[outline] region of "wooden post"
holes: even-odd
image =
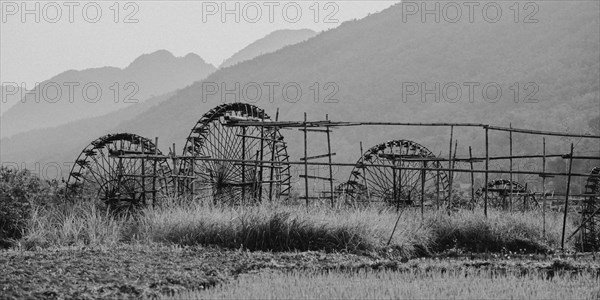
[[[561,248],[564,252],[564,242],[566,226],[568,210],[569,195],[571,180],[572,165],[573,159],[572,160],[574,147],[573,143],[571,143],[570,152],[569,166],[568,171],[567,182],[565,199],[565,203],[563,221],[562,233],[561,244]]]
[[[326,126],[327,141],[328,151],[329,174],[329,178],[330,178],[329,182],[330,190],[330,199],[332,208],[334,208],[335,204],[334,203],[334,196],[333,191],[334,193],[333,184],[333,168],[331,164],[332,164],[331,146],[330,139],[330,127]],[[326,114],[326,118],[327,122],[329,120],[328,115],[329,114]]]
[[[489,173],[488,175],[489,167],[489,130],[488,126],[485,126],[485,153],[486,157],[485,166],[485,186],[484,191],[485,189],[484,202],[484,215],[487,219],[488,192],[488,187]]]
[[[305,159],[308,157],[307,142],[307,132],[308,134],[307,125],[307,115],[305,111],[304,116],[304,158],[305,156],[304,163],[304,167],[305,195],[307,210],[309,205],[308,182],[308,159]]]
[[[513,193],[513,158],[512,160],[513,152],[513,144],[512,131],[509,131],[509,150],[510,154],[509,163],[509,178],[510,184],[509,197],[509,201],[508,205],[510,210],[512,211],[513,199],[512,195]],[[510,128],[512,128],[512,123],[509,124]]]
[[[474,209],[475,204],[474,193],[475,193],[474,186],[474,168],[472,158],[472,148],[473,147],[469,146],[470,165],[470,169],[471,171],[470,175],[471,185],[471,202]]]
[[[546,200],[547,200],[546,196],[545,185],[546,179],[546,175],[544,174],[542,177],[542,198],[543,206],[542,210],[543,216],[543,238],[545,241],[546,237],[546,204],[547,206]],[[544,173],[546,172],[546,144],[545,137],[543,137],[543,156],[542,160],[543,160],[542,172]]]

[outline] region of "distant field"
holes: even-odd
[[[417,268],[402,272],[385,270],[386,271],[362,270],[354,272],[327,271],[311,272],[307,271],[277,272],[268,272],[240,276],[237,280],[205,291],[193,292],[186,292],[176,295],[176,299],[598,299],[600,295],[600,281],[597,274],[590,272],[574,272],[564,271],[550,274],[536,270],[528,272],[502,269],[476,269],[472,268],[438,269],[430,270]]]

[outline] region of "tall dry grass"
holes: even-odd
[[[537,211],[521,212],[491,211],[486,219],[481,211],[461,211],[448,214],[444,211],[429,211],[422,216],[418,210],[406,209],[400,215],[392,208],[334,209],[323,206],[310,207],[273,204],[237,207],[194,204],[169,206],[143,209],[137,216],[128,218],[116,218],[88,203],[68,208],[34,210],[21,244],[28,248],[79,245],[95,245],[112,246],[119,243],[126,243],[190,245],[215,245],[227,248],[272,251],[303,251],[307,250],[346,251],[356,253],[391,253],[404,256],[416,256],[441,252],[451,249],[460,249],[477,252],[490,251],[536,252],[545,251],[559,246],[562,220],[559,214],[547,213],[547,236],[543,238],[541,213]],[[570,221],[566,230],[570,231],[574,228]],[[397,220],[396,230],[390,240],[391,233]]]
[[[18,241],[17,245],[26,249],[57,247],[80,246],[114,246],[125,239],[125,231],[130,225],[130,220],[126,219],[118,219],[109,214],[105,211],[103,212],[94,205],[89,203],[83,203],[68,207],[63,206],[59,207],[37,207],[32,210],[31,217],[27,222],[26,227],[26,231],[22,239]]]

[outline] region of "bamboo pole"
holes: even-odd
[[[190,180],[190,192],[192,201],[194,200],[195,196],[195,175],[196,177],[195,171],[195,167],[196,161],[194,158],[197,152],[193,151],[192,156],[192,158],[190,162],[190,171],[192,178],[188,179]],[[195,146],[196,137],[192,137],[192,144]]]
[[[426,173],[427,163],[425,160],[423,163],[423,169],[421,172],[421,212],[422,220],[424,217],[424,211],[425,191],[425,187]]]
[[[392,169],[393,177],[393,187],[392,185],[393,191],[393,200],[396,204],[396,208],[398,212],[400,208],[400,202],[398,197],[397,196],[397,172],[396,168],[394,168]],[[394,166],[395,165],[395,161],[393,161]]]
[[[305,195],[307,210],[309,205],[308,182],[308,160],[304,160],[304,171],[305,175],[304,179],[305,183]],[[303,130],[304,138],[304,157],[308,157],[307,140],[307,132],[308,134],[307,127],[307,115],[305,111],[304,116],[304,132]]]
[[[400,202],[402,194],[402,170],[403,164],[402,159],[402,155],[400,155],[399,158],[399,164],[398,175],[397,173],[399,187],[396,190],[396,181],[394,181],[394,188],[395,194],[397,198],[398,207],[398,211],[400,207]],[[412,199],[411,198],[410,191],[409,194],[409,200],[408,198],[409,204]],[[396,162],[394,159],[394,166],[396,166]],[[394,171],[398,168],[394,167],[393,169]],[[399,191],[400,195],[397,195]]]
[[[561,242],[561,248],[564,252],[564,243],[566,226],[568,210],[569,195],[571,180],[572,162],[574,161],[570,158],[569,163],[567,182],[565,199],[565,203],[563,221],[562,233]],[[571,156],[572,156],[574,148],[573,142],[572,144],[571,142],[570,152]]]
[[[259,170],[259,165],[260,159],[259,161],[260,150],[257,150],[255,156],[254,173],[252,194],[253,202],[260,201],[261,201],[260,196],[261,196],[262,186],[262,179],[257,178],[260,175]]]
[[[547,154],[545,158],[558,157],[566,159],[572,158],[575,160],[600,160],[600,157],[596,156],[578,156],[574,155],[571,157],[569,153],[564,154]],[[446,158],[434,157],[422,157],[412,156],[410,157],[404,156],[403,160],[411,162],[431,161],[442,162],[450,161]],[[173,157],[171,155],[167,156],[163,155],[139,154],[122,154],[117,156],[124,158],[144,158],[148,159],[153,158],[160,159]],[[452,160],[455,162],[484,161],[485,161],[485,157],[461,158],[454,156]],[[536,158],[543,158],[542,154],[537,155],[516,155],[511,158],[515,159]],[[497,160],[508,160],[510,156],[499,156],[495,157],[491,156],[489,158],[490,161]],[[176,155],[175,157],[179,159],[190,159],[189,155]],[[513,170],[513,174],[525,174],[517,172]],[[508,174],[507,170],[502,172]],[[270,140],[269,138],[264,140]]]
[[[179,190],[179,168],[177,168],[177,163],[175,143],[173,143],[172,146],[172,156],[171,156],[173,164],[174,187],[175,191],[175,196],[179,196],[180,195]]]
[[[457,148],[458,140],[455,140],[455,143],[453,157],[451,164],[452,164],[451,171],[452,176],[450,179],[450,198],[449,204],[452,204],[452,196],[453,190],[452,192],[453,187],[454,177],[455,164],[456,160]]]
[[[452,200],[452,189],[453,184],[452,180],[453,176],[452,168],[453,170],[452,163],[452,158],[453,160],[452,153],[453,133],[454,126],[450,126],[450,138],[449,147],[448,168],[451,170],[448,172],[449,176],[449,184],[448,199],[448,203],[451,204]]]
[[[450,126],[461,127],[473,127],[488,128],[489,130],[502,131],[508,131],[529,134],[568,137],[578,137],[585,138],[600,139],[600,135],[581,134],[560,132],[558,132],[513,128],[509,128],[479,123],[429,123],[407,122],[350,122],[346,121],[342,122],[313,121],[309,123],[311,127],[326,126],[338,127],[357,126],[411,126],[434,127],[446,127]],[[279,122],[273,122],[269,125],[280,127],[303,127],[303,122],[293,121],[281,121]],[[257,126],[251,121],[242,121],[236,122],[236,126]]]
[[[471,188],[471,202],[473,205],[473,209],[475,205],[474,192],[475,192],[474,185],[474,174],[473,172],[470,172]],[[471,159],[470,164],[470,170],[473,171],[474,167],[473,165],[473,161]],[[472,157],[472,149],[470,145],[469,148],[469,156]]]
[[[145,206],[146,204],[146,176],[145,178],[146,172],[145,160],[143,157],[141,160],[141,173],[142,177],[141,181],[142,189],[142,201]],[[144,146],[142,142],[142,138],[140,138],[140,142],[142,153],[143,154],[145,154],[145,151]]]
[[[550,172],[546,173],[529,171],[514,171],[513,174],[532,175],[540,175],[565,176],[569,174],[565,172]],[[211,161],[233,162],[242,163],[248,163],[249,161],[238,159],[225,159],[202,157],[197,157],[196,160]],[[295,161],[285,162],[291,165],[302,165],[307,164],[313,166],[325,166],[330,165],[326,162],[317,162]],[[579,173],[571,173],[571,177],[596,177],[600,178],[600,175],[585,173],[587,174]],[[468,169],[455,169],[456,172],[475,173],[486,173],[486,170],[474,170],[472,171]],[[332,163],[331,166],[356,167],[358,163]],[[487,173],[494,174],[506,174],[508,171],[498,170],[488,170]],[[380,164],[373,164],[368,167],[392,168],[392,166]],[[423,167],[403,167],[404,170],[415,170],[420,171]],[[448,172],[452,170],[446,168],[434,168],[437,170]],[[258,163],[270,164],[270,161],[263,161]],[[251,163],[256,162],[253,159]]]
[[[273,198],[273,187],[274,167],[273,163],[275,160],[276,147],[277,143],[276,138],[276,134],[277,130],[273,130],[272,139],[271,160],[269,179],[269,201],[272,202]],[[279,113],[279,108],[277,108],[276,114],[275,121],[278,121]]]
[[[510,164],[509,169],[510,190],[509,197],[509,207],[512,212],[513,199],[512,197],[513,189],[513,172],[512,174],[513,168],[513,157],[512,159],[513,153],[513,133],[511,130],[509,133],[509,148],[510,146],[509,153],[510,156],[509,163]],[[510,123],[509,127],[512,128],[512,123]]]
[[[361,162],[363,165],[363,183],[365,187],[367,195],[367,199],[370,206],[371,201],[369,188],[367,184],[366,175],[364,165],[363,145],[361,140],[360,142],[360,152]]]
[[[440,169],[436,170],[436,202],[437,210],[439,210],[440,206],[440,187],[439,183],[440,179]]]
[[[156,203],[156,197],[157,195],[156,188],[157,160],[155,159],[153,159],[153,172],[152,183],[152,187],[153,193],[152,191],[153,203],[153,207],[155,207]],[[154,155],[158,156],[158,137],[155,137],[154,151]]]
[[[546,202],[547,200],[545,187],[546,181],[546,176],[542,176],[542,196],[543,206],[542,210],[543,216],[543,238],[545,241],[546,237],[546,207],[547,203]],[[546,171],[546,141],[544,136],[543,139],[543,154],[542,163],[543,161],[542,172],[545,173]]]
[[[488,127],[485,127],[485,153],[486,157],[485,166],[485,185],[484,206],[484,215],[487,219],[488,192],[489,170],[489,131]]]
[[[264,159],[264,124],[265,119],[264,118],[264,110],[262,111],[261,120],[261,129],[260,150],[260,157],[259,161],[263,161]],[[259,184],[258,197],[259,201],[262,202],[263,182],[263,164],[260,164],[258,176],[258,186]]]
[[[332,208],[334,208],[335,204],[334,203],[334,199],[333,178],[333,169],[331,164],[332,162],[331,144],[330,139],[330,127],[326,126],[327,143],[328,151],[329,172],[329,176],[330,180],[329,179],[330,195],[330,199]],[[327,113],[326,115],[326,120],[329,120]]]
[[[241,197],[241,201],[243,205],[245,203],[246,191],[245,182],[246,184],[246,171],[245,164],[241,166],[242,175],[241,173],[241,182],[245,184],[242,185]],[[246,137],[245,139],[246,133],[246,129],[244,126],[242,129],[242,147],[241,151],[242,159],[245,163],[246,157]]]

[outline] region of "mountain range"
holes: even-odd
[[[21,99],[21,95],[24,95],[25,91],[20,88],[20,84],[16,83],[5,83],[5,85],[0,85],[0,115],[4,114],[7,110],[18,103]]]
[[[286,29],[284,30],[277,30],[254,42],[237,52],[231,57],[224,61],[220,66],[220,68],[225,68],[244,61],[250,60],[258,56],[276,51],[286,46],[292,45],[306,40],[316,35],[315,31],[308,29],[302,29],[296,30]]]
[[[153,96],[167,93],[186,86],[204,78],[209,74],[215,71],[215,67],[207,63],[196,54],[189,54],[184,57],[175,57],[169,51],[162,50],[149,54],[142,55],[125,68],[107,67],[88,69],[79,71],[73,70],[64,72],[39,84],[25,95],[22,101],[7,110],[3,115],[1,137],[9,137],[19,133],[35,129],[52,127],[83,119],[100,116],[110,112],[115,111],[135,103],[140,103]]]
[[[251,102],[273,115],[279,109],[279,120],[302,120],[305,111],[310,120],[323,120],[328,113],[328,119],[342,121],[437,122],[472,122],[546,130],[586,132],[594,128],[600,113],[600,26],[599,22],[600,2],[549,1],[538,2],[537,23],[507,21],[470,23],[467,17],[456,23],[404,21],[401,3],[360,20],[350,21],[299,43],[218,70],[204,79],[184,88],[134,117],[114,126],[113,131],[130,131],[150,138],[160,137],[161,145],[183,144],[193,125],[210,109],[224,102]],[[363,142],[365,148],[393,139],[410,139],[424,145],[437,154],[447,155],[449,130],[444,128],[366,126],[336,129],[332,136],[333,152],[337,152],[336,161],[356,161],[360,155],[359,142]],[[468,147],[472,145],[474,157],[482,155],[484,146],[483,130],[456,127],[454,136],[458,143],[458,157],[468,156]],[[599,154],[600,146],[597,141],[548,137],[548,153],[566,153],[571,142],[577,142],[576,151]],[[523,134],[514,134],[515,153],[541,153],[541,138]],[[491,155],[508,154],[508,134],[491,132]],[[285,134],[292,160],[302,156],[302,145],[298,132],[286,130]],[[260,97],[249,99],[241,93],[235,95],[225,94],[221,88],[247,87],[256,85],[263,86]],[[313,137],[310,142],[311,154],[324,154],[322,137]],[[216,93],[207,91],[207,86],[220,88]],[[580,168],[589,171],[591,161]],[[87,134],[88,142],[98,135]],[[433,89],[437,96],[422,91]]]
[[[184,140],[193,124],[209,109],[223,102],[223,93],[209,95],[205,87],[216,85],[231,88],[238,84],[242,87],[255,83],[262,85],[273,83],[279,84],[270,96],[265,86],[261,99],[252,99],[253,103],[273,113],[279,107],[281,120],[301,120],[305,111],[310,119],[324,119],[326,112],[332,120],[356,121],[477,122],[508,126],[575,132],[587,130],[589,121],[599,114],[600,82],[600,25],[597,17],[600,3],[596,2],[542,2],[538,16],[540,23],[471,23],[467,20],[452,24],[429,22],[403,22],[401,4],[359,20],[351,21],[297,44],[215,72],[205,79],[183,90],[172,98],[129,122],[130,128],[146,136],[159,136],[167,142]],[[378,128],[360,128],[337,136],[345,144],[356,145],[361,139],[368,145],[403,136],[415,136],[435,149],[448,149],[440,139],[441,130],[394,128],[396,135]],[[419,95],[403,98],[406,86],[423,85],[425,89],[434,89],[436,85],[452,87],[454,83],[461,87],[462,97],[457,101],[443,100],[436,102],[429,96],[424,103]],[[482,143],[470,132],[461,138],[463,152],[468,144],[480,150]],[[283,87],[290,84],[302,88],[302,97],[296,101],[293,88],[284,96]],[[497,100],[492,88],[483,96],[483,86],[500,87],[501,95]],[[565,151],[568,143],[563,143],[555,151]],[[467,95],[470,84],[475,89],[471,98]],[[249,99],[225,97],[229,101]],[[507,149],[503,143],[497,151]],[[315,97],[316,83],[320,94]],[[537,152],[541,149],[523,149]]]
[[[129,126],[123,124],[133,119],[173,96],[178,92],[173,86],[169,87],[159,81],[164,78],[158,76],[153,79],[158,86],[153,92],[158,96],[144,96],[143,101],[126,106],[114,111],[91,117],[87,117],[60,125],[44,124],[35,124],[37,129],[34,129],[3,138],[1,143],[2,163],[12,163],[16,162],[30,166],[36,163],[59,162],[69,162],[70,158],[77,156],[82,147],[89,143],[92,136],[98,137],[110,132],[121,131],[127,131]],[[140,56],[127,68],[131,73],[144,73],[156,75],[156,70],[162,70],[166,67],[171,67],[165,74],[183,73],[181,77],[193,79],[195,75],[193,60],[201,59],[192,53],[183,58],[175,58],[169,51],[161,50],[153,53]],[[308,30],[278,30],[257,41],[240,51],[227,61],[242,60],[249,60],[260,54],[275,51],[296,42],[309,38],[314,31]],[[2,133],[11,126],[15,117],[7,118],[2,117]],[[8,100],[14,104],[19,101],[20,91],[13,92],[11,88]],[[82,70],[76,74],[88,74],[94,70]],[[188,79],[184,79],[181,84],[182,88]],[[161,95],[156,91],[168,90]],[[191,61],[191,66],[184,64]],[[169,79],[167,83],[176,82]],[[197,80],[204,79],[200,75]],[[6,109],[3,103],[2,110]],[[51,79],[46,82],[55,81]]]

